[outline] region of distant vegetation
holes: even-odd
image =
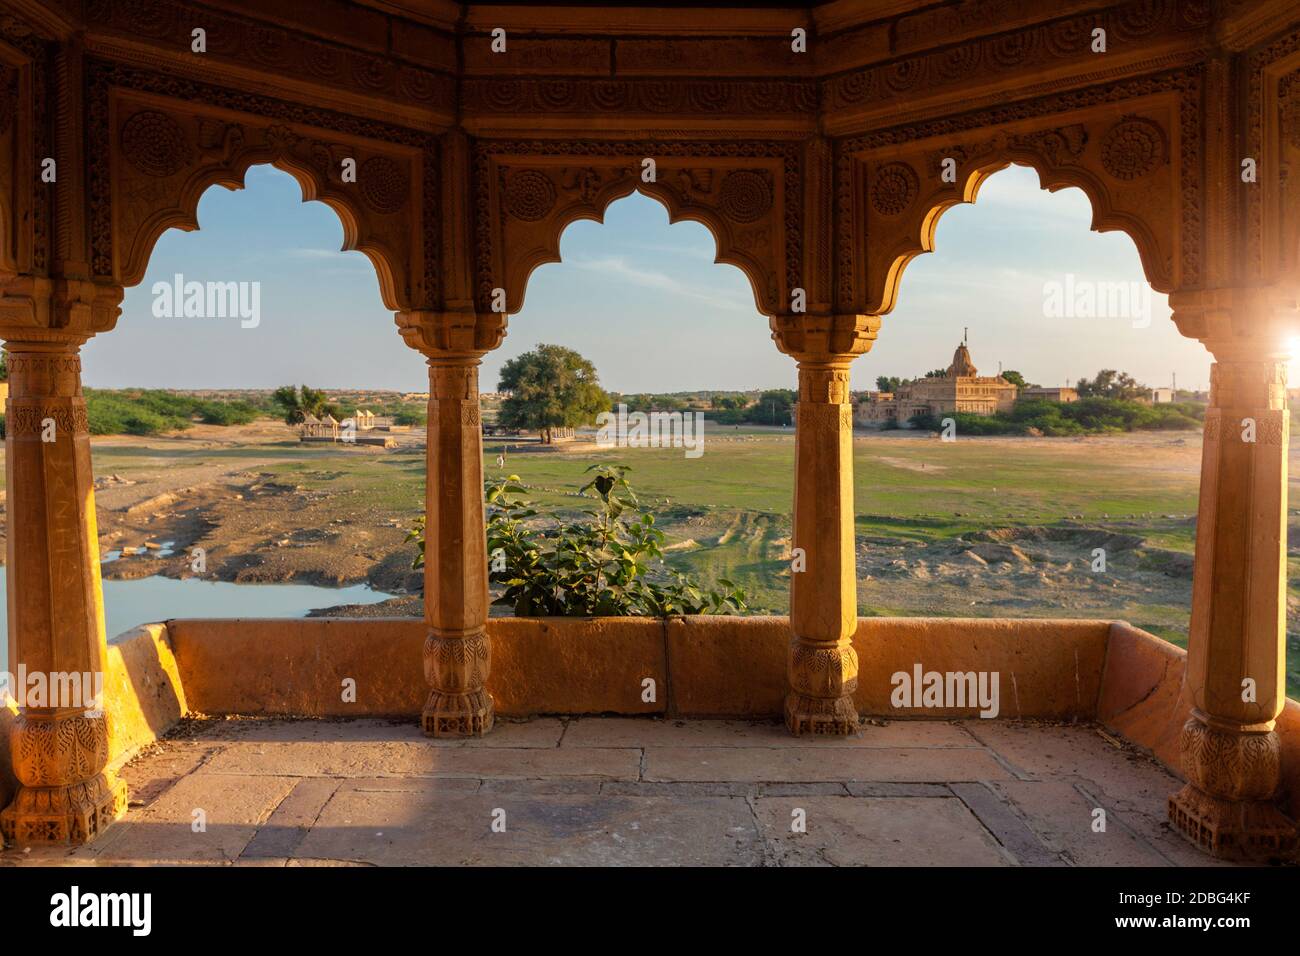
[[[313,389],[304,384],[300,388],[290,385],[277,388],[270,398],[286,424],[292,425],[300,423],[309,415],[320,419],[328,414],[340,420],[344,415],[338,405],[329,403],[326,393],[322,390]]]
[[[120,434],[143,435],[185,429],[196,423],[219,425],[237,425],[250,423],[265,411],[258,404],[245,400],[228,401],[212,400],[160,390],[133,390],[111,391],[85,389],[90,434],[100,435]]]
[[[1035,400],[1018,402],[1011,410],[990,416],[961,413],[916,416],[910,420],[914,427],[940,432],[943,418],[954,419],[958,435],[1031,435],[1064,436],[1126,432],[1137,430],[1191,430],[1200,428],[1205,414],[1205,405],[1190,402],[1149,405],[1130,400],[1094,397],[1066,403]]]

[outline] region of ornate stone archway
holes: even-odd
[[[713,231],[720,259],[744,270],[777,345],[800,366],[794,544],[807,550],[809,573],[793,575],[787,723],[795,733],[853,731],[856,664],[848,638],[856,618],[848,365],[871,346],[910,258],[932,248],[937,218],[1008,162],[1034,166],[1045,189],[1078,186],[1091,198],[1096,230],[1122,229],[1135,240],[1151,286],[1170,295],[1178,328],[1205,343],[1217,361],[1206,435],[1190,656],[1195,716],[1185,739],[1188,788],[1170,803],[1175,824],[1219,854],[1267,853],[1294,843],[1294,827],[1270,808],[1277,781],[1273,724],[1281,707],[1287,411],[1283,362],[1287,339],[1298,330],[1296,265],[1300,260],[1300,18],[1287,0],[1249,0],[1227,6],[1166,0],[1040,5],[979,0],[956,4],[842,2],[781,10],[679,11],[475,7],[442,0],[345,0],[307,17],[292,11],[257,12],[235,0],[5,0],[0,5],[0,333],[11,356],[9,525],[13,660],[52,670],[93,670],[105,649],[78,347],[114,326],[124,288],[140,281],[156,238],[167,228],[194,228],[198,197],[213,184],[237,187],[250,164],[273,163],[341,216],[347,246],[369,255],[400,333],[430,364],[427,614],[425,730],[434,734],[484,733],[491,728],[477,378],[480,358],[500,344],[534,267],[557,258],[561,229],[637,189]],[[2,825],[31,839],[86,839],[120,810],[121,789],[103,768],[103,720],[50,710],[25,713],[13,747],[24,788]],[[1259,419],[1268,442],[1232,442],[1235,419]],[[63,421],[59,442],[42,443],[21,422]],[[1245,707],[1228,692],[1247,675],[1266,691]],[[509,35],[504,53],[490,47],[494,28]]]

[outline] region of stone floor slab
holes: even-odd
[[[570,720],[561,743],[562,747],[672,747],[779,748],[804,750],[868,748],[975,747],[980,745],[954,723],[936,721],[893,721],[883,725],[866,724],[858,734],[846,737],[805,736],[795,738],[780,721],[700,720],[583,717]]]
[[[386,742],[297,742],[275,741],[243,743],[233,741],[198,770],[199,775],[211,774],[358,777],[406,776],[500,778],[519,779],[553,777],[636,779],[640,768],[641,751],[630,749],[591,749],[472,747],[440,747],[423,739]]]
[[[1004,781],[995,785],[996,789],[1012,801],[1029,826],[1043,843],[1077,865],[1142,867],[1167,866],[1170,860],[1145,842],[1108,808],[1098,806],[1070,782],[1063,780]],[[1094,829],[1096,809],[1106,810],[1105,831]]]
[[[778,865],[890,866],[1005,866],[1013,863],[979,822],[956,797],[938,798],[807,797],[803,798],[759,798],[755,806],[771,856],[769,861]],[[802,811],[807,832],[795,832],[796,811]]]
[[[566,723],[559,718],[538,718],[531,720],[497,720],[490,734],[477,738],[434,738],[424,736],[418,720],[371,718],[360,720],[338,719],[272,719],[213,720],[204,723],[203,738],[208,741],[263,742],[365,742],[384,743],[396,741],[419,742],[430,747],[459,747],[550,748],[558,746]]]
[[[988,752],[979,749],[899,748],[850,748],[837,751],[832,749],[647,747],[645,780],[654,781],[738,781],[773,782],[866,781],[933,782],[993,780],[1011,776]]]
[[[225,863],[237,859],[274,810],[299,782],[292,777],[229,777],[193,773],[180,780],[148,808],[133,813],[109,829],[94,845],[96,861]],[[202,819],[202,829],[196,829],[196,821]]]
[[[299,858],[349,861],[382,865],[756,865],[762,862],[761,842],[747,802],[742,798],[698,798],[685,803],[669,799],[560,794],[462,794],[434,793],[416,795],[339,792],[296,850]],[[494,820],[504,826],[504,832],[494,832]]]

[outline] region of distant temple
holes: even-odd
[[[964,340],[955,350],[952,362],[943,375],[923,378],[901,385],[896,392],[869,392],[855,405],[855,423],[863,425],[883,425],[889,423],[905,423],[917,415],[939,415],[957,412],[988,416],[998,412],[1009,411],[1020,397],[1069,402],[1077,398],[1076,390],[1065,388],[1027,388],[1019,397],[1017,386],[1000,376],[980,376],[971,358],[967,344]]]

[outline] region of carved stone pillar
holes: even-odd
[[[25,694],[22,685],[13,689],[23,707],[12,729],[11,756],[21,789],[0,817],[5,839],[16,844],[86,842],[126,811],[126,786],[108,770],[107,721],[94,695],[102,687],[106,645],[89,437],[81,385],[79,348],[87,337],[31,328],[31,339],[16,339],[6,330],[10,390],[6,410],[6,471],[8,530],[9,663],[11,672],[43,675],[48,690],[44,700]]]
[[[1186,786],[1169,800],[1169,818],[1177,830],[1218,857],[1256,859],[1286,855],[1296,847],[1296,826],[1272,804],[1280,783],[1280,746],[1274,726],[1285,699],[1287,455],[1290,419],[1286,391],[1287,332],[1296,330],[1295,303],[1258,290],[1221,290],[1170,296],[1181,331],[1200,338],[1215,357],[1204,430],[1186,686],[1193,710],[1180,739]]]
[[[405,340],[428,358],[430,387],[428,406],[424,602],[428,632],[423,651],[424,672],[431,689],[421,715],[425,734],[438,737],[485,735],[493,726],[493,701],[485,686],[490,669],[490,644],[486,631],[488,608],[488,578],[482,468],[482,439],[477,372],[483,354],[498,344],[504,332],[504,316],[476,316],[472,313],[399,313],[398,322]]]
[[[791,641],[788,654],[788,689],[784,706],[786,725],[793,734],[856,734],[859,719],[852,698],[857,685],[858,661],[850,639],[857,628],[856,577],[852,464],[852,408],[850,404],[849,367],[853,358],[869,349],[879,325],[879,317],[855,315],[797,315],[773,317],[774,341],[798,361],[798,399],[796,407],[796,465],[791,586]]]

